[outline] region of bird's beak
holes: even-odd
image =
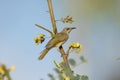
[[[72,27],[71,29],[76,29],[76,27]]]

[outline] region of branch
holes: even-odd
[[[48,5],[51,18],[53,30],[54,34],[58,33],[57,32],[57,30],[55,20],[53,10],[51,0],[46,0],[48,1]]]
[[[48,5],[51,18],[53,30],[54,34],[58,33],[57,32],[56,22],[54,16],[52,5],[51,0],[46,0],[48,1]],[[68,56],[66,55],[64,50],[62,46],[60,46],[59,49],[60,52],[66,65],[68,68],[68,70],[71,70],[69,64],[68,60]]]
[[[67,67],[71,70],[68,62],[68,56],[66,55],[64,50],[62,46],[61,47],[60,45],[59,50],[63,58],[64,62],[65,62]]]
[[[37,24],[35,24],[36,26],[50,33],[52,38],[53,36],[54,38],[54,34],[49,30]]]

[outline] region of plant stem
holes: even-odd
[[[52,38],[53,36],[54,38],[54,34],[49,30],[37,24],[34,24],[38,27],[41,28],[46,31],[50,33]]]
[[[48,0],[48,5],[51,18],[53,30],[53,31],[56,35],[57,31],[56,24],[53,11],[51,0]]]
[[[62,46],[60,46],[59,49],[64,61],[65,62],[67,67],[71,70],[69,64],[68,60],[68,56],[66,55],[64,50]]]
[[[54,16],[52,5],[51,0],[46,0],[48,1],[48,5],[51,18],[53,30],[54,34],[58,33],[57,32],[56,22]],[[68,56],[66,55],[64,50],[62,46],[60,46],[59,49],[65,63],[68,68],[68,70],[71,70],[69,64],[68,60]]]
[[[67,57],[69,56],[70,51],[71,47],[69,47],[66,53]]]

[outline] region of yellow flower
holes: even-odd
[[[70,77],[66,76],[63,72],[62,75],[62,77],[66,80],[70,80]]]
[[[70,80],[70,77],[66,76],[65,79],[66,80]]]
[[[40,43],[44,42],[45,38],[43,37],[46,35],[42,34],[39,34],[39,37],[35,37],[34,40],[36,44],[37,45],[42,44]]]
[[[11,66],[10,69],[10,71],[14,71],[15,70],[15,66]]]
[[[76,42],[72,43],[69,47],[76,48],[83,48],[83,47],[80,43]]]
[[[40,37],[44,37],[46,35],[43,34],[39,34]]]
[[[34,40],[37,46],[38,44],[39,46],[40,40],[40,38],[34,38]]]
[[[62,22],[65,23],[72,23],[73,22],[72,17],[68,16],[66,18],[62,19]]]
[[[83,52],[83,47],[80,43],[76,42],[75,42],[71,44],[70,44],[69,48],[73,48],[71,49],[75,50],[76,53]]]
[[[0,72],[1,74],[5,74],[4,69],[3,71],[2,66],[0,66]]]
[[[61,73],[62,77],[65,78],[66,78],[66,75],[63,73]]]

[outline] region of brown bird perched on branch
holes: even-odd
[[[39,55],[39,60],[42,60],[44,57],[48,52],[50,50],[54,47],[59,47],[67,41],[69,37],[69,32],[70,34],[71,30],[76,29],[75,27],[66,27],[68,28],[64,28],[60,33],[56,33],[55,37],[53,38],[47,43],[46,47],[47,48],[42,51],[40,57]]]

